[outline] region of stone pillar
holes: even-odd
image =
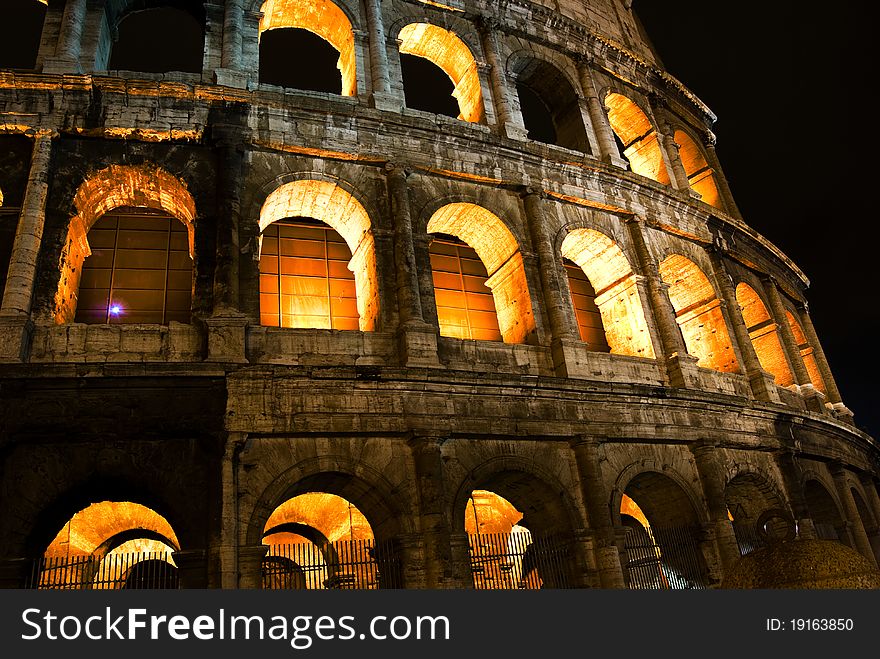
[[[261,544],[252,546],[240,546],[238,549],[238,587],[241,589],[262,589],[262,561],[268,552],[270,546]]]
[[[803,539],[816,539],[815,526],[804,495],[802,484],[801,471],[796,461],[795,456],[790,450],[785,449],[774,456],[779,467],[797,528],[798,536]]]
[[[452,560],[452,569],[455,587],[473,589],[474,585],[470,554],[470,547],[468,535],[464,532],[459,532],[450,534],[450,544]]]
[[[215,124],[211,128],[217,156],[217,179],[216,255],[213,286],[213,309],[211,317],[206,321],[208,328],[208,361],[243,363],[247,361],[245,348],[247,319],[240,311],[239,288],[239,227],[241,200],[241,190],[244,166],[244,131],[240,125]]]
[[[40,576],[34,572],[37,570],[37,563],[35,559],[30,559],[20,558],[18,559],[8,559],[0,560],[0,589],[22,589],[29,585],[28,580]]]
[[[222,58],[222,67],[226,69],[237,70],[242,69],[242,34],[244,15],[242,0],[226,0],[223,27]]]
[[[79,60],[81,52],[82,38],[85,26],[87,9],[87,0],[66,0],[54,56],[45,59],[43,67],[43,73],[64,74],[79,74],[83,72]]]
[[[624,588],[625,584],[616,535],[609,507],[610,495],[602,477],[600,451],[601,439],[585,436],[577,438],[571,444],[575,454],[581,487],[589,518],[589,522],[595,538],[594,550],[600,583],[603,588]]]
[[[748,377],[755,399],[777,403],[781,401],[776,388],[774,376],[763,369],[759,360],[737,299],[731,276],[727,271],[722,252],[717,248],[713,248],[709,252],[716,279],[719,285],[722,300],[729,311],[729,317],[742,361],[744,374]]]
[[[719,459],[717,445],[707,440],[703,440],[692,444],[689,448],[695,459],[695,463],[706,500],[711,525],[724,571],[726,575],[738,561],[741,556],[734,530],[729,518],[725,495],[725,483],[723,467]]]
[[[710,131],[703,133],[703,141],[708,163],[713,172],[713,177],[727,212],[737,218],[742,219],[741,213],[735,201],[727,180],[723,172],[715,147],[715,135]]]
[[[238,587],[238,563],[239,559],[238,542],[239,523],[238,514],[238,503],[237,470],[238,456],[245,444],[247,437],[242,433],[228,433],[225,442],[225,448],[221,466],[221,520],[220,541],[218,550],[220,566],[220,587],[226,589],[233,589]]]
[[[860,478],[866,498],[866,503],[870,512],[873,516],[873,527],[869,535],[869,540],[874,550],[875,557],[880,563],[880,500],[874,480],[869,474],[862,474]]]
[[[622,158],[603,104],[597,93],[589,58],[581,58],[578,64],[578,71],[582,89],[587,105],[588,112],[598,147],[600,160],[624,169],[627,169],[627,162]]]
[[[401,104],[399,100],[392,97],[389,67],[387,56],[386,38],[382,10],[381,0],[365,0],[365,13],[372,87],[371,99],[374,107],[383,110],[399,111]]]
[[[645,277],[650,310],[660,339],[658,358],[665,366],[671,386],[683,388],[701,388],[696,365],[696,358],[688,354],[684,339],[677,322],[674,309],[668,295],[667,286],[661,279],[657,264],[647,247],[644,235],[643,221],[634,216],[626,220],[636,253],[640,274]]]
[[[505,69],[500,57],[496,32],[500,27],[500,23],[496,20],[482,15],[478,20],[478,26],[483,50],[489,69],[495,115],[501,134],[512,139],[526,140],[528,134],[523,122],[521,114],[515,111],[512,100],[513,91],[509,86]]]
[[[846,477],[847,469],[840,463],[830,464],[830,470],[838,495],[842,504],[855,549],[871,562],[872,566],[878,566],[874,554],[864,523],[859,513],[850,487],[847,482]]]
[[[185,589],[202,589],[207,588],[207,569],[206,552],[203,550],[185,550],[172,552],[172,558],[178,569],[180,588]]]
[[[39,133],[35,138],[27,184],[12,249],[0,312],[0,362],[15,362],[25,360],[32,326],[31,314],[38,260],[44,227],[53,139],[55,135],[51,133]]]
[[[680,157],[679,146],[674,139],[674,132],[663,116],[665,109],[665,99],[655,94],[651,94],[648,98],[653,116],[653,123],[658,139],[658,144],[662,153],[672,187],[695,197],[700,196],[691,190],[689,181]]]
[[[827,399],[837,415],[851,424],[853,420],[853,414],[844,404],[818,336],[808,311],[808,305],[805,303],[798,306],[798,315],[807,340],[813,349],[813,354],[820,374],[825,385]]]
[[[779,293],[776,281],[773,277],[767,277],[763,279],[770,308],[770,313],[778,328],[778,332],[781,338],[783,347],[788,356],[794,378],[800,392],[806,400],[808,409],[815,412],[821,412],[825,411],[822,394],[815,389],[805,365],[792,329],[787,317],[786,310]]]
[[[430,589],[460,587],[460,575],[455,575],[451,539],[451,530],[446,510],[446,500],[441,449],[444,438],[436,436],[426,436],[416,435],[409,442],[414,462],[416,483],[419,496],[420,523],[424,557],[424,586]]]

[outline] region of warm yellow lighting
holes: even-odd
[[[344,498],[332,494],[315,492],[299,495],[286,501],[275,509],[265,524],[264,531],[266,544],[290,544],[306,541],[301,535],[301,541],[296,539],[297,534],[283,525],[290,524],[298,524],[309,527],[319,532],[330,542],[352,540],[370,540],[375,537],[369,523],[360,510]],[[272,532],[274,528],[281,531]]]
[[[470,534],[479,533],[509,533],[522,528],[517,526],[524,516],[515,506],[506,499],[490,491],[484,490],[474,490],[465,510],[465,531]]]
[[[794,381],[779,338],[777,328],[761,298],[752,287],[745,283],[740,283],[736,289],[736,298],[762,368],[774,376],[776,384],[786,387],[790,386]]]
[[[621,501],[621,506],[620,511],[621,515],[628,515],[636,519],[646,530],[650,526],[645,515],[636,502],[627,495],[623,493]]]
[[[475,59],[466,44],[452,32],[428,23],[415,23],[406,26],[399,32],[400,52],[425,58],[435,64],[447,74],[455,86],[452,95],[457,99],[460,111],[459,118],[471,122],[481,122],[484,117],[484,111],[481,87]]]
[[[632,101],[621,94],[611,93],[605,99],[609,121],[614,131],[624,146],[624,155],[627,159],[633,172],[664,184],[669,184],[670,180],[664,162],[656,131],[645,113]]]
[[[826,392],[824,381],[818,368],[814,352],[814,348],[807,339],[800,323],[791,312],[786,311],[786,315],[805,366],[813,386],[822,393]]]
[[[703,202],[718,208],[722,208],[722,203],[720,198],[714,173],[708,164],[699,146],[688,134],[681,130],[677,130],[674,134],[674,140],[679,146],[679,156],[688,179],[690,188],[701,196]]]
[[[328,0],[266,0],[261,9],[260,34],[267,30],[282,28],[301,28],[312,32],[324,39],[334,47],[340,54],[337,65],[342,75],[342,96],[353,96],[357,95],[357,80],[356,57],[354,46],[354,36],[351,23],[341,8]],[[309,66],[308,62],[292,62],[290,66]]]

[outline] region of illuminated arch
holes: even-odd
[[[436,211],[428,221],[427,233],[440,233],[454,236],[474,249],[485,267],[488,275],[486,284],[492,291],[500,332],[505,343],[523,343],[535,329],[535,323],[522,256],[516,239],[500,218],[485,208],[472,203],[458,202],[445,205]]]
[[[112,165],[94,174],[81,185],[74,196],[75,215],[71,218],[67,237],[60,264],[60,280],[54,303],[54,319],[57,324],[71,322],[75,316],[78,288],[84,259],[91,254],[87,234],[96,221],[106,213],[120,207],[139,207],[163,211],[182,222],[187,230],[189,255],[193,257],[194,243],[194,223],[196,215],[195,203],[184,182],[156,165],[146,164],[140,166]]]
[[[452,32],[429,23],[412,23],[402,28],[398,36],[400,43],[400,53],[418,56],[429,60],[445,72],[453,82],[454,88],[452,95],[456,98],[460,110],[459,119],[476,123],[484,121],[484,109],[481,86],[478,74],[475,58],[466,44]]]
[[[724,209],[719,193],[714,171],[708,164],[700,147],[687,133],[681,130],[676,130],[674,134],[674,140],[679,146],[679,155],[686,174],[688,178],[689,186],[694,192],[698,193],[704,202],[714,207]]]
[[[283,28],[300,28],[310,31],[324,39],[334,47],[339,53],[338,67],[342,76],[342,96],[353,96],[357,95],[357,78],[356,59],[353,28],[350,20],[339,6],[328,0],[266,0],[261,8],[262,16],[259,28],[261,34],[268,30]],[[294,65],[307,65],[307,63],[290,63]]]
[[[369,215],[359,201],[336,183],[316,180],[300,180],[287,183],[274,190],[266,199],[261,209],[259,226],[261,233],[273,222],[287,218],[304,217],[319,220],[334,229],[345,241],[352,254],[348,267],[354,273],[360,331],[373,331],[377,325],[379,309],[379,290],[377,277],[375,247]]]
[[[633,172],[664,184],[670,184],[670,179],[663,157],[656,130],[643,110],[629,98],[617,93],[611,93],[606,96],[605,102],[611,127],[623,146],[623,154],[629,162]]]
[[[587,276],[596,294],[595,303],[599,310],[606,339],[611,353],[651,358],[655,357],[644,312],[636,284],[636,279],[629,262],[621,249],[612,239],[596,230],[580,228],[572,231],[566,236],[561,245],[562,256],[576,263]]]
[[[814,352],[814,348],[809,342],[800,323],[790,311],[786,311],[786,316],[796,341],[800,356],[806,368],[813,386],[822,393],[826,393],[825,384],[818,367]],[[797,359],[798,355],[793,355],[792,358]]]
[[[789,387],[794,381],[779,337],[776,325],[773,321],[765,305],[755,290],[746,283],[740,283],[736,288],[736,299],[749,332],[750,337],[762,368],[773,375],[778,386]]]
[[[720,302],[709,279],[695,263],[680,255],[670,255],[660,265],[660,276],[669,287],[668,292],[689,354],[698,358],[698,365],[723,372],[738,372],[738,366],[724,319]]]

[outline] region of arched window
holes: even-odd
[[[669,286],[668,291],[688,353],[698,358],[698,366],[724,372],[738,372],[738,365],[729,336],[719,300],[710,281],[695,263],[680,255],[671,255],[660,264],[661,279]]]
[[[354,36],[351,22],[339,6],[328,0],[266,0],[261,9],[263,15],[260,24],[260,81],[287,87],[332,92],[347,96],[357,95],[357,78]],[[337,74],[328,70],[328,57],[332,57],[324,44],[328,44],[338,55],[336,61]],[[305,31],[313,33],[325,43],[304,35]],[[280,31],[279,35],[266,34],[276,30]],[[334,84],[341,79],[341,87]],[[301,69],[312,69],[308,73]]]
[[[174,71],[201,73],[203,66],[205,13],[201,2],[174,3],[156,2],[150,8],[125,14],[117,24],[118,36],[112,45],[107,70],[126,70],[153,73],[163,73]]]
[[[773,375],[777,385],[787,387],[794,383],[792,374],[778,335],[777,327],[760,297],[752,287],[744,283],[740,283],[736,289],[736,299],[740,308],[752,342],[762,368]]]
[[[632,171],[655,181],[669,185],[670,179],[664,161],[657,133],[647,116],[637,104],[621,94],[609,93],[605,100],[610,125],[623,147],[622,155],[628,160]]]
[[[707,162],[699,145],[685,132],[677,129],[674,134],[674,140],[679,146],[679,155],[689,182],[689,187],[701,197],[702,201],[714,207],[723,209],[723,205],[719,194],[714,172]]]
[[[821,392],[826,393],[825,384],[818,367],[814,352],[814,348],[809,342],[800,323],[790,311],[786,311],[786,316],[796,341],[800,355],[803,361],[814,387]],[[795,359],[799,357],[795,355],[791,357]]]
[[[580,110],[578,95],[566,76],[554,66],[541,60],[532,59],[524,62],[515,70],[520,107],[524,123],[530,139],[552,144],[586,153],[590,152],[589,143]]]
[[[561,253],[564,258],[573,303],[582,339],[590,346],[591,350],[651,358],[655,356],[635,277],[628,260],[618,245],[609,237],[592,229],[575,229],[568,234],[561,244]]]
[[[479,122],[485,119],[481,88],[475,59],[466,44],[455,34],[437,26],[425,23],[415,23],[406,26],[399,32],[402,73],[407,106],[459,118],[471,122]]]
[[[0,69],[34,69],[39,49],[43,26],[47,10],[46,0],[5,0],[3,4],[3,19],[0,23]]]
[[[284,184],[271,193],[264,202],[260,215],[262,242],[260,257],[260,302],[261,324],[288,327],[374,330],[378,319],[379,299],[375,251],[370,219],[365,209],[351,194],[332,181],[301,180]]]
[[[445,254],[449,259],[432,258],[432,262],[442,263],[449,271],[435,271],[435,277],[440,283],[454,280],[453,260],[457,258],[461,268],[462,296],[469,285],[475,294],[466,297],[453,315],[453,307],[445,307],[440,318],[441,333],[450,332],[449,336],[462,337],[461,320],[461,307],[470,303],[487,305],[480,296],[483,289],[476,284],[482,281],[482,270],[477,271],[471,255],[475,253],[486,270],[485,286],[491,290],[499,330],[504,343],[524,343],[534,335],[535,323],[523,262],[518,243],[501,219],[483,207],[469,203],[452,203],[438,209],[429,220],[427,229],[430,234],[443,234],[439,238],[451,236],[462,242],[474,251],[460,250],[457,255]],[[445,299],[445,290],[441,287],[441,299]],[[455,290],[448,288],[451,298]],[[438,317],[442,311],[438,301]],[[461,245],[449,243],[459,249]]]

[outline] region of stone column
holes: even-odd
[[[221,520],[220,545],[218,550],[220,566],[220,587],[226,589],[233,589],[238,587],[238,563],[239,559],[238,542],[239,521],[238,516],[238,496],[237,479],[238,457],[245,444],[247,437],[242,433],[229,433],[226,438],[224,453],[221,466]]]
[[[853,414],[844,404],[818,336],[808,311],[808,305],[804,303],[797,308],[799,318],[807,340],[813,349],[813,354],[820,374],[825,385],[826,394],[828,401],[838,415],[849,423],[853,422]]]
[[[645,277],[648,294],[649,307],[660,338],[658,357],[665,365],[670,384],[675,387],[688,388],[701,388],[696,365],[696,358],[688,354],[684,339],[677,322],[674,309],[668,295],[668,287],[661,279],[657,264],[647,247],[644,235],[643,221],[634,216],[626,220],[636,253],[640,274]]]
[[[821,393],[816,390],[811,380],[787,316],[786,310],[779,293],[776,281],[773,277],[767,277],[763,279],[772,317],[778,328],[778,332],[781,338],[783,347],[787,354],[798,389],[805,399],[809,410],[816,412],[825,412],[824,404]]]
[[[390,202],[394,232],[394,259],[396,275],[396,289],[400,323],[399,332],[399,343],[402,363],[407,366],[440,367],[437,351],[437,329],[425,322],[422,306],[418,267],[416,259],[412,227],[412,220],[406,170],[398,164],[387,163],[385,170],[390,196]]]
[[[594,437],[583,436],[572,441],[571,445],[574,451],[578,469],[578,474],[591,528],[595,537],[594,550],[600,583],[603,588],[624,588],[625,584],[615,531],[609,507],[610,495],[602,477],[600,450],[601,440]]]
[[[695,459],[695,463],[706,500],[711,525],[724,571],[726,575],[738,561],[741,556],[734,530],[729,518],[725,495],[725,483],[723,467],[718,456],[718,448],[716,444],[707,440],[703,440],[692,444],[689,448]]]
[[[204,550],[185,550],[172,552],[172,557],[178,569],[180,588],[185,589],[202,589],[207,588],[207,569],[206,554]]]
[[[241,589],[262,589],[262,561],[269,549],[268,545],[261,544],[252,546],[242,546],[238,548],[238,587]]]
[[[874,554],[865,526],[857,507],[850,487],[847,482],[846,477],[847,469],[840,463],[835,463],[829,467],[840,500],[843,505],[846,518],[854,543],[854,548],[858,551],[876,567],[877,563]]]
[[[43,68],[44,73],[63,74],[61,73],[79,74],[83,72],[79,60],[81,52],[82,38],[85,26],[87,9],[87,0],[67,0],[63,13],[58,40],[56,46],[54,57],[46,58]]]
[[[374,106],[379,109],[396,111],[400,109],[401,104],[399,100],[392,98],[389,67],[387,56],[386,38],[382,10],[381,0],[365,0],[365,13],[372,87],[371,99]]]
[[[715,147],[716,139],[714,134],[710,131],[706,131],[703,135],[703,142],[708,163],[713,172],[713,177],[727,212],[737,218],[742,219],[741,213],[735,201],[727,180],[723,172]]]
[[[815,526],[804,495],[802,484],[801,471],[791,450],[784,449],[774,456],[779,467],[797,528],[798,536],[803,539],[816,539]]]
[[[240,125],[214,124],[210,129],[215,145],[217,168],[217,200],[215,264],[213,286],[213,309],[211,317],[206,321],[208,328],[208,361],[246,363],[245,335],[248,318],[240,312],[239,287],[239,228],[241,201],[241,190],[244,167],[244,131]]]
[[[520,113],[515,111],[512,100],[513,91],[508,84],[506,72],[500,58],[496,32],[500,27],[500,23],[496,20],[482,15],[478,20],[478,26],[483,50],[489,69],[495,115],[501,134],[512,139],[527,140],[527,133]]]
[[[17,362],[25,359],[32,327],[31,314],[39,253],[42,241],[48,192],[53,133],[40,133],[35,136],[28,179],[12,249],[0,312],[0,362]]]
[[[666,165],[672,187],[677,190],[685,192],[691,196],[698,197],[700,196],[691,190],[689,181],[680,157],[679,146],[674,139],[674,132],[662,114],[665,110],[665,99],[652,93],[648,98],[653,116],[653,123],[658,139],[658,143]]]
[[[627,169],[627,162],[622,158],[615,139],[613,130],[608,119],[607,113],[596,89],[589,58],[582,58],[578,63],[578,72],[583,93],[587,103],[588,112],[599,150],[599,157],[603,161],[621,168]]]
[[[447,588],[460,586],[460,575],[455,575],[451,539],[451,530],[446,510],[446,502],[441,447],[445,438],[434,436],[415,435],[409,442],[414,462],[417,489],[419,494],[420,523],[424,556],[425,588]]]
[[[451,533],[450,540],[452,563],[452,570],[454,577],[454,583],[456,588],[465,588],[474,589],[474,584],[470,553],[470,547],[468,535],[464,532]]]
[[[723,255],[717,247],[708,251],[721,294],[722,300],[729,311],[729,317],[743,363],[744,374],[748,377],[755,399],[776,403],[780,402],[773,375],[765,371],[762,367],[759,360],[737,299],[732,279],[726,268]]]
[[[0,589],[22,589],[31,585],[30,580],[36,580],[39,576],[37,569],[37,563],[36,559],[31,559],[19,558],[17,559],[6,559],[0,560]]]
[[[239,71],[242,67],[242,34],[244,15],[242,0],[226,0],[223,27],[222,58],[222,68]]]
[[[869,538],[876,558],[880,559],[880,500],[874,480],[869,474],[862,474],[860,478],[866,498],[866,503],[873,517],[873,528]]]

